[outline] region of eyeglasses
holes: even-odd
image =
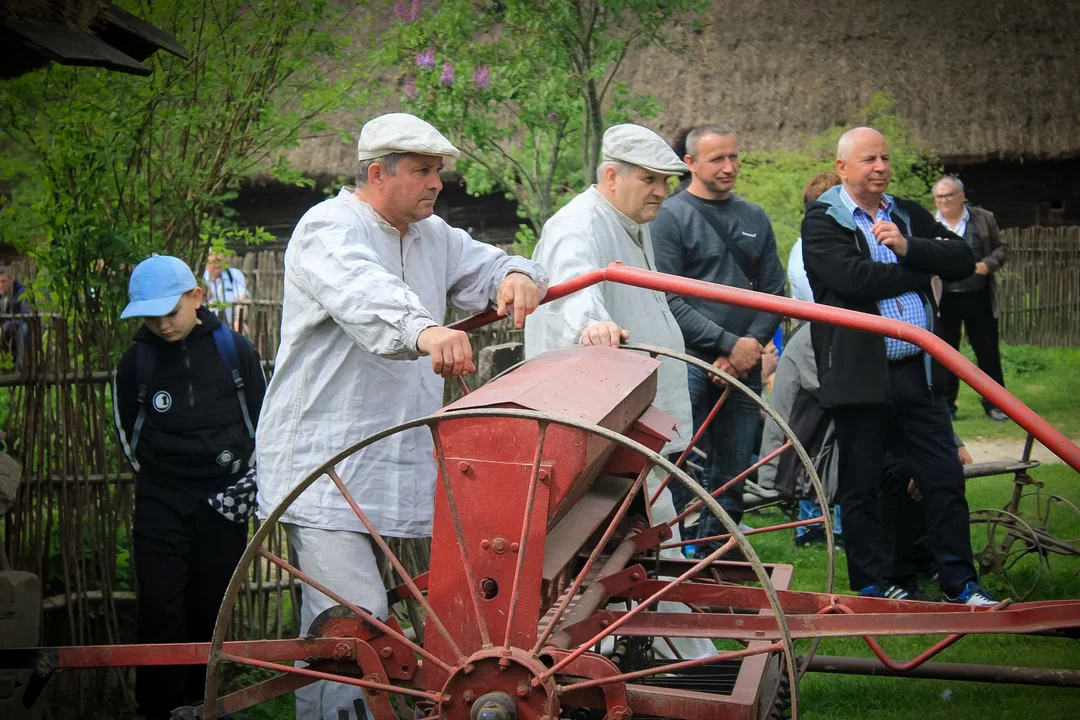
[[[946,194],[935,194],[934,197],[936,199],[942,199],[942,200],[951,198],[960,194],[960,191],[957,190]]]

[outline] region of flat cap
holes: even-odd
[[[365,123],[361,130],[358,142],[358,161],[370,160],[394,153],[415,153],[427,155],[458,158],[461,153],[444,136],[429,123],[413,115],[405,113],[390,113],[375,118]]]
[[[664,139],[648,128],[633,124],[619,124],[609,128],[603,136],[602,153],[604,161],[619,161],[638,166],[654,172],[669,175],[678,175],[689,171],[688,167],[675,153]]]

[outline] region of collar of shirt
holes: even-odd
[[[372,220],[384,232],[398,238],[405,238],[399,234],[399,230],[381,216],[372,206],[355,195],[354,190],[344,185],[338,194],[337,198],[345,203],[363,218]],[[405,235],[419,233],[415,223],[411,223]]]
[[[955,226],[949,222],[943,216],[940,211],[936,211],[936,219],[955,233],[962,237],[964,234],[966,229],[966,225],[970,218],[970,214],[967,207],[964,205],[963,213],[957,222]]]
[[[615,217],[628,234],[639,246],[643,246],[642,234],[643,226],[630,218],[617,209],[593,184],[587,191],[593,193],[599,200],[599,205]]]
[[[883,194],[878,208],[877,217],[873,217],[856,203],[852,197],[847,192],[841,184],[840,193],[841,200],[847,209],[852,213],[853,217],[857,217],[860,213],[873,221],[880,220],[883,212],[885,216],[884,220],[889,220],[895,204],[893,196],[887,194]]]

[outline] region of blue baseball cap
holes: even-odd
[[[183,294],[197,287],[195,275],[184,261],[176,257],[156,254],[136,265],[129,280],[129,303],[121,314],[121,319],[132,317],[160,317],[169,314],[178,304]]]

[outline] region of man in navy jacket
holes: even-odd
[[[885,549],[880,542],[879,492],[886,448],[909,461],[925,504],[929,538],[939,571],[939,581],[946,600],[972,605],[992,605],[997,602],[977,584],[970,541],[963,474],[943,394],[934,387],[943,385],[941,369],[919,347],[903,341],[815,322],[811,330],[820,383],[819,401],[831,412],[836,428],[839,454],[839,502],[843,507],[850,587],[864,596],[906,598],[905,590],[885,584]],[[889,147],[883,135],[869,128],[854,128],[841,136],[835,166],[843,184],[826,191],[807,211],[802,226],[804,262],[816,303],[879,315],[933,331],[937,311],[930,285],[933,275],[951,282],[972,275],[976,263],[969,246],[918,204],[886,194],[891,177]]]

